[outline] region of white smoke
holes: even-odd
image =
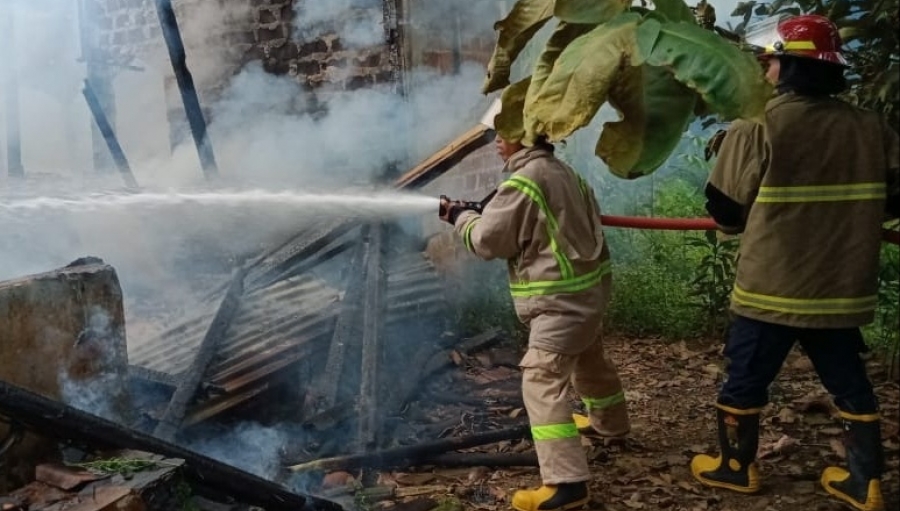
[[[392,164],[402,173],[477,123],[489,101],[479,93],[484,70],[480,64],[462,61],[457,75],[447,75],[423,65],[409,70],[406,80],[411,84],[405,97],[390,82],[352,91],[309,91],[296,76],[268,74],[257,59],[237,70],[236,62],[247,58],[247,44],[224,38],[251,33],[256,17],[245,0],[175,0],[175,7],[187,52],[187,61],[200,93],[222,182],[215,186],[272,190],[328,191],[369,185]],[[229,209],[180,206],[164,211],[32,212],[27,218],[0,216],[0,280],[60,267],[79,256],[97,255],[117,269],[124,292],[128,327],[152,331],[145,323],[163,311],[189,309],[208,288],[217,286],[235,260],[292,236],[310,216],[309,211],[259,206]],[[69,0],[0,1],[0,7],[14,14],[16,67],[19,83],[23,156],[28,186],[18,191],[6,180],[5,157],[0,164],[0,194],[36,195],[70,195],[123,186],[116,172],[100,177],[93,170],[91,131],[93,121],[80,91],[87,72],[82,57],[78,4]],[[159,33],[150,37],[156,14],[153,0],[128,0],[125,30],[143,30],[147,36],[139,46],[106,47],[115,77],[115,109],[111,113],[119,140],[139,185],[151,191],[174,192],[208,189],[190,133],[171,151],[167,107],[182,108],[176,89],[165,93],[164,78],[173,72]],[[494,36],[490,25],[498,16],[494,0],[448,0],[444,2],[417,2],[412,12],[411,43],[421,50],[430,48],[422,38],[455,10],[470,22],[459,29],[458,40]],[[340,21],[339,38],[346,49],[347,30],[373,25],[382,30],[381,2],[305,0],[305,20]],[[340,15],[348,8],[369,17],[345,18]],[[349,74],[357,61],[347,57],[343,70]],[[5,141],[4,122],[0,121],[0,141]],[[307,37],[325,37],[323,32],[310,32]],[[98,33],[88,33],[86,40],[97,40]],[[5,144],[0,142],[0,155],[5,156]],[[6,106],[0,100],[0,120]]]
[[[383,20],[376,15],[382,10],[382,0],[308,0],[296,3],[295,9],[294,36],[298,41],[314,40],[324,30],[333,29],[337,31],[346,48],[357,48],[378,45],[384,41],[384,31]]]
[[[288,443],[290,438],[287,432],[275,427],[268,427],[253,423],[240,423],[225,432],[192,441],[186,447],[219,461],[239,468],[254,475],[268,479],[273,479],[280,474],[281,468],[279,464],[280,454]]]

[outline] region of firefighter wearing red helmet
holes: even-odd
[[[717,396],[716,414],[721,455],[697,455],[691,462],[692,475],[703,484],[751,494],[759,490],[760,482],[756,461],[760,412],[768,402],[768,389],[793,346],[799,342],[838,409],[846,434],[847,468],[827,467],[820,478],[825,491],[861,511],[875,511],[885,509],[879,481],[884,468],[878,404],[860,354],[866,347],[859,328],[873,320],[877,301],[881,224],[887,218],[900,218],[900,137],[880,114],[855,107],[833,96],[846,89],[846,61],[841,52],[842,41],[834,24],[822,16],[807,15],[769,20],[747,30],[746,40],[756,51],[777,94],[768,102],[763,122],[735,121],[725,135],[706,188],[707,209],[724,233],[743,233],[731,306],[734,317],[723,353],[728,361],[727,378]]]

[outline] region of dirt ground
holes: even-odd
[[[721,343],[706,341],[672,343],[658,339],[633,339],[615,338],[607,341],[608,350],[619,367],[626,389],[633,426],[632,436],[625,444],[611,445],[584,443],[592,463],[592,501],[587,509],[611,511],[644,510],[690,511],[727,511],[838,510],[846,508],[826,495],[817,482],[825,466],[842,463],[841,429],[834,408],[807,360],[797,351],[792,353],[771,390],[771,403],[763,412],[760,437],[759,461],[764,487],[759,495],[749,496],[702,487],[691,478],[688,466],[693,453],[716,453],[713,404],[722,375]],[[436,509],[496,510],[507,509],[514,490],[539,484],[537,468],[494,470],[483,468],[425,468],[418,471],[381,473],[377,483],[397,487],[407,497],[370,503],[361,508],[432,509],[427,502],[417,507],[412,501],[425,498],[442,505]],[[882,483],[888,509],[897,509],[900,504],[898,421],[898,383],[888,381],[882,365],[869,361],[870,371],[883,407],[883,441],[887,455],[887,469]],[[466,378],[480,382],[493,381],[495,387],[508,389],[518,385],[518,371],[508,366],[493,366],[482,359],[480,364],[457,361]],[[529,441],[507,442],[477,450],[491,452],[527,452],[532,449]],[[523,413],[514,406],[492,406],[490,412],[508,417]]]

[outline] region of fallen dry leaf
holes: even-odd
[[[842,459],[846,459],[846,448],[841,440],[836,438],[829,439],[829,444],[834,452],[838,457]]]
[[[777,441],[771,444],[761,446],[758,452],[758,458],[763,459],[776,455],[782,454],[786,454],[796,449],[799,444],[797,440],[787,435],[782,435]]]

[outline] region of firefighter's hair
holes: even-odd
[[[820,96],[837,94],[844,91],[847,87],[847,82],[844,74],[846,69],[844,66],[819,60],[788,55],[779,55],[780,64],[779,81],[777,87],[780,93],[791,92],[802,95],[813,96]]]

